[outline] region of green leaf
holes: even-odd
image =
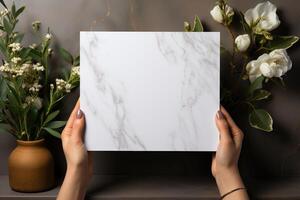
[[[57,138],[61,138],[61,137],[60,133],[50,128],[48,128],[44,127],[43,129],[45,130],[53,136]]]
[[[14,42],[22,43],[20,42],[23,40],[24,36],[24,34],[20,33],[18,33],[14,38]]]
[[[247,24],[245,20],[244,15],[242,12],[239,12],[240,20],[240,22],[242,25],[244,32],[249,33],[251,33],[251,29],[248,24]]]
[[[262,109],[255,109],[250,113],[249,117],[249,121],[250,125],[254,128],[268,132],[271,132],[273,129],[273,120],[269,113],[266,111]]]
[[[73,66],[79,66],[80,64],[80,56],[78,56],[74,59],[73,64]]]
[[[268,91],[266,90],[261,89],[263,90],[256,90],[254,93],[252,98],[251,99],[252,101],[256,101],[266,99],[272,94]]]
[[[0,100],[1,102],[5,100],[7,96],[7,89],[8,89],[4,78],[0,76]]]
[[[66,122],[67,121],[53,121],[47,124],[47,128],[50,128],[55,129],[60,128],[64,126],[65,126]]]
[[[8,124],[4,123],[0,123],[0,134],[2,132],[6,132],[4,133],[8,132],[9,132],[9,131],[11,128],[12,127]]]
[[[203,32],[204,28],[203,30],[203,26],[198,16],[195,16],[194,23],[193,32]]]
[[[14,17],[15,15],[16,9],[15,4],[13,1],[11,11],[13,15]]]
[[[39,51],[35,49],[31,49],[29,53],[29,56],[36,61],[41,62],[42,53]]]
[[[20,8],[16,11],[15,15],[15,19],[16,18],[25,10],[25,6],[24,6]]]
[[[7,7],[5,3],[4,4],[4,0],[0,0],[0,2],[7,10]]]
[[[249,94],[251,95],[255,90],[260,89],[262,88],[264,79],[264,76],[261,76],[256,79],[256,80],[251,83],[248,89],[248,94]]]
[[[48,123],[54,119],[56,117],[57,117],[60,111],[58,110],[56,111],[55,111],[49,114],[44,122],[44,125],[48,125],[46,124]]]
[[[10,34],[12,30],[12,26],[5,17],[3,20],[3,22],[4,28],[8,34]]]
[[[60,51],[61,54],[65,61],[66,61],[70,64],[73,64],[73,57],[68,51],[63,48],[61,48]]]
[[[271,39],[266,45],[265,48],[271,51],[277,49],[287,49],[289,48],[299,40],[299,37],[295,36],[274,36],[272,41]]]

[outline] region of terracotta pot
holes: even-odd
[[[43,191],[53,188],[55,180],[54,175],[54,161],[52,156],[49,150],[45,146],[44,139],[33,141],[23,141],[17,140],[17,146],[12,152],[9,157],[8,163],[9,173],[9,183],[11,188],[16,191],[23,192],[36,192]]]

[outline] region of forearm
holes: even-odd
[[[235,189],[240,188],[245,188],[245,186],[239,173],[238,169],[232,169],[230,170],[224,170],[218,173],[215,178],[219,191],[219,192],[221,196]],[[241,189],[234,192],[225,197],[224,200],[249,200],[247,192],[245,189]]]
[[[84,171],[75,167],[68,167],[64,180],[58,195],[57,200],[83,200],[85,196],[87,186],[86,175],[82,172]]]

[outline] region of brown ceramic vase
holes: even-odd
[[[30,141],[25,141],[17,140],[17,146],[12,152],[9,157],[8,161],[9,179],[9,183],[11,188],[16,191],[23,192],[38,192],[47,190],[53,188],[55,180],[54,175],[54,161],[51,153],[46,147],[43,139],[40,140]]]

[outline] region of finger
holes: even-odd
[[[219,110],[216,115],[216,120],[215,118],[216,124],[220,134],[220,138],[221,142],[224,141],[231,141],[231,136],[228,124],[222,112]]]
[[[73,124],[72,131],[72,136],[71,134],[72,138],[73,138],[77,141],[82,141],[83,143],[83,139],[85,124],[85,119],[84,114],[79,108],[78,110],[75,117]]]
[[[70,116],[65,127],[68,128],[72,128],[74,120],[75,120],[77,111],[79,110],[80,106],[80,100],[79,98],[71,114],[70,115]]]
[[[231,130],[232,137],[233,137],[235,141],[240,142],[243,140],[243,132],[241,130],[236,124],[230,115],[223,106],[221,106],[221,110],[225,117],[228,123]]]

